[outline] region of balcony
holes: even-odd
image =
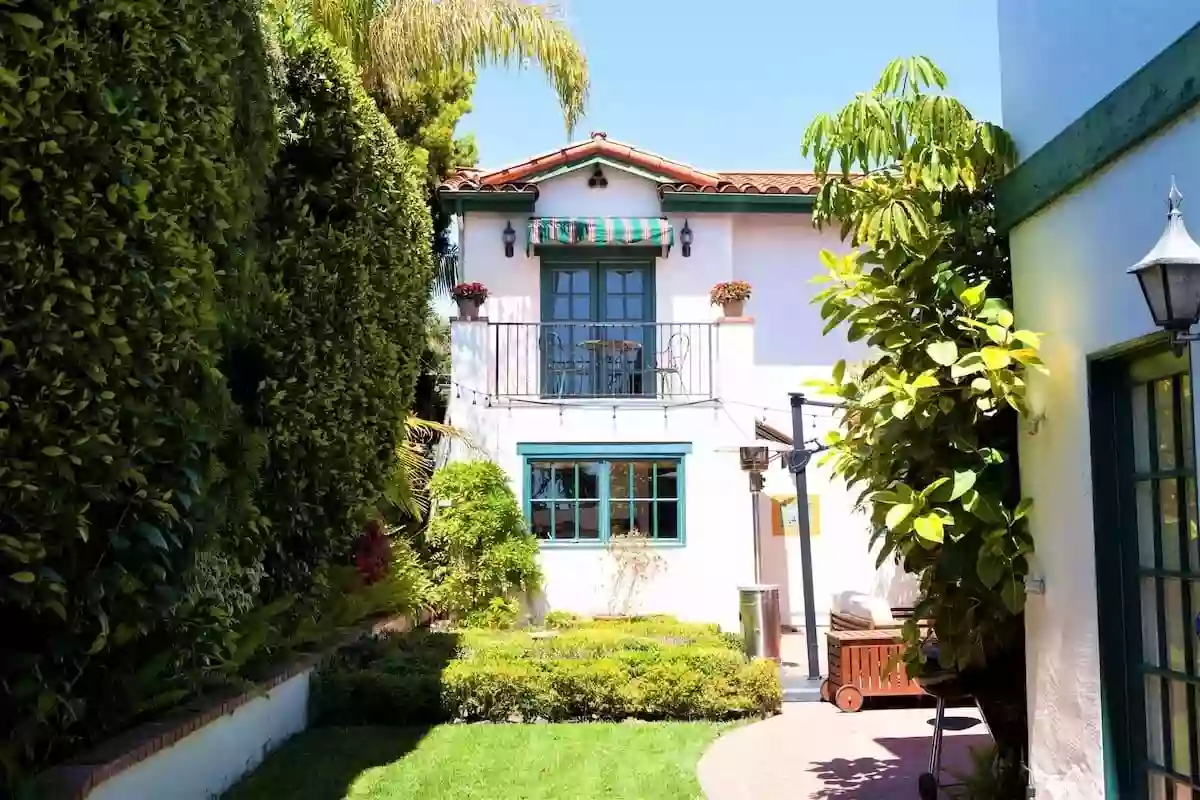
[[[694,401],[712,398],[715,349],[714,325],[710,323],[633,323],[551,322],[543,323],[488,323],[486,350],[489,393],[494,397],[564,399],[670,399],[678,401]]]

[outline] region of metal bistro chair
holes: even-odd
[[[543,346],[542,361],[549,379],[546,383],[546,387],[554,396],[561,397],[565,395],[581,394],[581,391],[567,392],[568,378],[588,376],[591,364],[575,360],[572,352],[567,348],[558,334],[552,330],[546,330],[543,335]],[[572,379],[570,385],[572,389],[583,389]]]
[[[660,395],[667,397],[670,393],[672,375],[679,382],[680,394],[684,393],[685,389],[682,378],[682,370],[690,351],[690,339],[685,333],[677,332],[670,336],[665,349],[657,353],[655,357],[655,363],[651,370],[656,376]]]

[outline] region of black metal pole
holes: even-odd
[[[811,681],[819,679],[819,654],[816,623],[807,480],[805,471],[809,454],[804,451],[803,407],[806,399],[802,393],[790,393],[793,446],[790,464],[796,485],[797,513],[801,552],[801,561],[808,676]]]

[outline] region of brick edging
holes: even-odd
[[[161,720],[141,724],[104,742],[63,764],[50,768],[38,776],[39,795],[54,800],[83,800],[100,785],[220,718],[233,713],[240,707],[317,665],[328,655],[371,634],[408,631],[414,626],[407,617],[400,616],[375,620],[350,633],[341,641],[322,652],[307,654],[280,667],[245,690],[235,688],[198,698]],[[418,618],[421,624],[427,623],[432,615],[423,612]]]

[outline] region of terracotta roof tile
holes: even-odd
[[[523,162],[497,170],[468,169],[460,171],[443,182],[439,188],[450,191],[536,191],[536,187],[522,179],[546,170],[596,155],[607,156],[666,176],[674,180],[661,184],[661,190],[667,192],[694,192],[744,194],[817,194],[821,184],[811,172],[769,172],[763,171],[707,172],[607,138],[604,132],[595,132],[588,140],[533,157]]]
[[[815,194],[820,191],[821,183],[812,172],[723,172],[719,174],[722,182],[735,186],[742,192],[781,193],[788,194]]]

